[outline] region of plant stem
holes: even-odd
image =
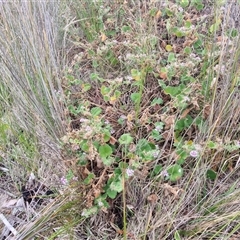
[[[126,159],[127,147],[125,144],[124,158],[124,162],[123,166],[124,165],[122,169],[122,173],[123,189],[122,197],[123,205],[123,236],[124,240],[127,240],[127,228],[126,211],[126,195],[125,180],[125,176],[126,168],[125,170]]]

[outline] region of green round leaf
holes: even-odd
[[[114,95],[117,99],[118,98],[121,96],[121,92],[118,90],[117,89],[114,93]]]
[[[108,102],[110,99],[110,97],[105,95],[103,98],[105,102]]]
[[[99,149],[99,153],[101,158],[106,158],[112,154],[112,148],[107,144],[100,146]]]
[[[188,47],[188,46],[184,48],[184,53],[190,55],[192,51],[190,47]]]
[[[152,171],[150,176],[153,177],[159,175],[162,170],[162,165],[156,165]]]
[[[142,77],[141,72],[136,69],[132,69],[131,72],[131,74],[134,80],[139,81],[141,80],[141,75]]]
[[[91,84],[87,83],[86,83],[82,85],[82,88],[83,92],[86,92],[91,89]]]
[[[195,6],[198,11],[201,11],[204,7],[205,6],[201,3],[197,4]]]
[[[154,98],[151,103],[151,106],[155,106],[157,104],[161,105],[162,103],[163,105],[163,99],[161,98]]]
[[[182,8],[186,8],[189,4],[189,0],[181,0],[180,3],[180,4]]]
[[[175,55],[174,53],[170,52],[168,56],[168,62],[172,62],[176,60]]]
[[[116,180],[118,181],[113,181],[110,185],[110,189],[113,191],[115,191],[119,193],[123,190],[123,186],[122,181]]]
[[[92,179],[94,179],[95,175],[92,173],[91,173],[84,179],[83,183],[84,181],[84,185],[85,184],[87,185],[91,183]]]
[[[112,199],[115,199],[117,195],[117,191],[113,191],[115,190],[108,189],[107,192],[108,197]]]
[[[183,170],[180,165],[176,164],[175,164],[171,166],[167,171],[169,175],[169,179],[172,181],[176,181],[180,179],[181,178],[183,174]]]
[[[101,86],[101,90],[100,90],[102,95],[104,96],[109,94],[110,92],[110,88],[103,85]]]
[[[173,86],[168,86],[165,88],[164,89],[165,94],[168,94],[172,97],[174,97],[181,93],[182,89],[180,86],[175,86],[177,87]]]
[[[132,93],[130,97],[131,97],[131,99],[135,104],[140,102],[141,98],[141,94],[139,93],[133,92],[135,93]]]
[[[94,116],[98,116],[100,113],[101,115],[102,109],[99,107],[93,107],[91,110],[91,114]]]
[[[109,130],[104,130],[104,134],[103,139],[104,137],[104,142],[108,142],[110,140],[111,134]]]
[[[109,166],[113,163],[115,162],[115,158],[111,157],[106,157],[108,158],[102,158],[102,161],[105,166]]]
[[[209,178],[211,180],[215,180],[217,176],[217,173],[214,171],[210,169],[206,171],[208,172],[206,174],[208,179]]]
[[[74,176],[73,171],[70,169],[67,173],[66,178],[69,183],[70,179],[71,181]]]
[[[82,150],[82,151],[87,152],[89,151],[89,146],[87,140],[83,140],[80,145],[80,146]]]
[[[217,147],[217,143],[213,142],[214,141],[209,141],[207,144],[208,148],[212,149],[216,149]]]
[[[121,30],[123,31],[121,32],[125,32],[123,33],[131,31],[131,27],[126,25],[124,25]]]
[[[156,147],[156,146],[145,139],[139,139],[139,140],[136,147],[138,149],[136,149],[138,153],[140,153],[144,151],[147,152],[149,152],[157,148]]]
[[[238,36],[238,30],[236,29],[232,29],[231,32],[230,36],[233,38],[237,36]]]
[[[121,135],[121,137],[119,139],[120,144],[124,144],[127,145],[131,143],[132,143],[133,139],[130,134],[125,134]]]
[[[158,131],[154,129],[154,130],[151,131],[151,137],[155,140],[160,141],[158,140],[162,139],[162,135],[158,132],[160,131]]]

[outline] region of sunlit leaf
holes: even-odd
[[[140,102],[141,98],[141,94],[139,93],[133,92],[135,93],[130,94],[132,95],[130,96],[132,101],[136,104]]]
[[[132,78],[137,81],[140,81],[141,80],[141,76],[142,76],[141,72],[136,69],[132,69],[131,72]]]
[[[173,47],[170,45],[166,45],[165,49],[169,52],[172,51]]]
[[[112,189],[107,189],[107,194],[109,198],[114,199],[115,199],[117,195],[117,191],[111,190]]]
[[[85,83],[81,85],[83,92],[86,92],[91,89],[91,84],[87,83]]]
[[[132,143],[133,139],[130,134],[125,134],[121,135],[121,137],[119,139],[120,144],[124,144],[127,145],[131,143]]]
[[[175,55],[174,53],[170,52],[168,56],[168,62],[170,62],[170,63],[176,60]]]
[[[105,166],[109,166],[113,163],[115,162],[115,158],[111,157],[106,157],[108,158],[102,158],[102,161]]]
[[[99,153],[101,158],[105,158],[111,155],[113,151],[112,152],[112,148],[107,144],[105,144],[99,147]]]
[[[151,106],[155,106],[157,104],[161,105],[162,103],[163,105],[163,99],[161,98],[154,98],[151,103]]]
[[[180,179],[181,178],[183,174],[183,170],[181,166],[177,164],[175,164],[171,166],[167,171],[169,175],[169,179],[172,181],[176,181]]]
[[[90,112],[92,112],[90,113],[94,116],[99,116],[97,115],[101,114],[102,110],[100,107],[93,107]]]
[[[189,0],[181,0],[180,3],[180,4],[182,8],[186,8],[189,4]]]

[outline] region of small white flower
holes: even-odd
[[[128,177],[130,177],[134,175],[134,170],[129,168],[126,169],[126,175],[127,173]]]
[[[124,120],[128,118],[124,115],[121,115],[120,118]]]
[[[98,206],[101,207],[104,205],[102,201],[98,201]]]
[[[92,128],[90,126],[86,126],[85,130],[88,131],[92,131]]]
[[[236,146],[239,147],[240,147],[240,141],[236,141]]]
[[[164,170],[161,172],[161,176],[164,177],[169,177],[169,175],[167,171],[168,170]]]
[[[114,128],[113,130],[112,128],[110,132],[112,133],[110,134],[112,134],[116,133],[115,132]]]
[[[156,158],[157,158],[160,152],[161,151],[157,150],[153,152],[153,157]]]
[[[191,58],[195,58],[197,56],[193,53],[191,53],[190,56]]]
[[[55,94],[59,96],[61,93],[61,91],[59,90],[54,89]]]
[[[179,12],[183,12],[183,8],[181,7],[178,8]]]
[[[67,185],[68,184],[68,180],[63,176],[63,178],[62,176],[60,180],[63,185]]]
[[[72,146],[72,150],[75,151],[79,150],[80,146],[77,144],[73,144]]]
[[[132,81],[133,80],[132,76],[127,76],[124,78],[128,81]]]
[[[191,99],[187,96],[184,96],[183,100],[187,102],[191,101],[189,100]]]
[[[83,122],[87,122],[88,120],[84,118],[80,118],[80,120],[79,121],[83,123]]]
[[[156,126],[155,129],[156,131],[160,132],[162,129],[162,127],[160,126]]]
[[[128,53],[126,55],[126,59],[128,59],[132,58],[132,54]]]
[[[194,150],[193,150],[191,151],[190,152],[190,156],[194,157],[195,158],[199,156],[199,155],[198,151]]]

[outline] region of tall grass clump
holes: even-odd
[[[8,102],[5,101],[7,107],[14,110],[14,114],[23,128],[34,131],[35,126],[41,126],[41,128],[46,129],[50,136],[56,139],[65,132],[62,122],[63,118],[63,106],[60,101],[62,94],[60,75],[60,68],[62,64],[59,55],[60,51],[59,40],[59,2],[50,3],[39,2],[39,3],[15,1],[10,3],[1,3],[1,79],[7,91],[9,91],[11,96]]]
[[[66,133],[66,123],[64,113],[64,101],[61,78],[64,67],[64,62],[62,57],[60,56],[62,49],[61,29],[63,28],[62,23],[59,18],[61,15],[61,1],[2,1],[0,5],[0,100],[0,114],[1,118],[0,125],[1,157],[0,164],[6,168],[6,172],[1,172],[1,186],[10,194],[20,198],[23,190],[30,174],[34,174],[41,186],[45,185],[53,190],[58,189],[59,183],[59,178],[65,171],[62,159],[59,139]],[[37,221],[37,213],[31,215],[27,210],[26,215],[20,213],[22,221],[20,225],[24,229],[32,221]],[[47,214],[42,223],[49,221]],[[31,190],[38,188],[39,184],[35,186],[31,186]]]
[[[59,138],[65,133],[63,106],[63,95],[62,91],[60,70],[63,63],[61,62],[60,55],[59,18],[59,2],[29,2],[16,1],[1,3],[1,35],[0,39],[1,45],[0,50],[1,66],[0,70],[1,74],[1,103],[2,115],[11,119],[11,125],[17,126],[20,129],[35,138],[39,145],[42,145],[42,149],[48,149],[53,152],[58,151],[57,147]]]

